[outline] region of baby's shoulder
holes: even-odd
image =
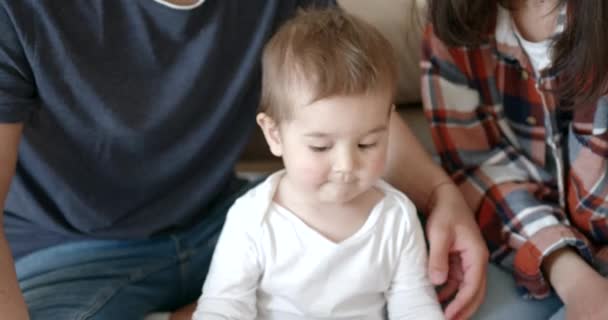
[[[386,208],[390,208],[397,209],[397,211],[401,211],[407,215],[412,214],[416,214],[417,210],[413,202],[408,196],[385,181],[381,180],[375,185],[384,195],[383,201]]]
[[[242,224],[254,228],[261,226],[272,202],[277,182],[277,178],[275,174],[273,174],[237,198],[229,210],[227,220],[237,220]]]

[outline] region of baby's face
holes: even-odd
[[[285,177],[293,187],[322,202],[331,203],[347,203],[371,188],[384,172],[387,156],[388,132],[392,104],[391,95],[381,92],[373,94],[334,96],[316,101],[308,105],[295,108],[290,120],[283,121],[279,126],[283,159],[287,173]]]

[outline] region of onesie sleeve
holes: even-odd
[[[403,217],[401,225],[393,238],[401,248],[389,290],[385,294],[387,301],[388,316],[389,320],[404,319],[445,319],[434,289],[427,276],[427,251],[422,228],[416,214],[416,210],[412,202],[403,197]]]
[[[259,224],[253,223],[247,214],[252,212],[247,204],[238,200],[228,213],[224,227],[219,238],[203,290],[196,309],[193,315],[193,320],[236,319],[242,320],[255,319],[257,314],[256,301],[256,293],[262,270],[262,265],[259,258],[258,240]]]

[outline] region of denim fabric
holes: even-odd
[[[550,318],[550,320],[564,320],[565,318],[565,307],[561,307],[559,311]]]
[[[92,240],[67,243],[47,248],[23,257],[16,262],[17,276],[32,319],[58,319],[62,320],[89,319],[142,319],[148,313],[159,310],[172,310],[194,301],[200,294],[216,242],[224,222],[227,210],[235,198],[251,187],[253,183],[241,186],[240,191],[217,202],[213,209],[207,212],[204,219],[187,231],[157,237],[147,240]]]

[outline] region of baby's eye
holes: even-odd
[[[362,143],[358,144],[358,147],[361,149],[369,149],[374,147],[378,144],[375,142],[373,143]]]
[[[309,146],[309,149],[313,151],[314,152],[324,152],[330,149],[329,148],[328,146]]]

